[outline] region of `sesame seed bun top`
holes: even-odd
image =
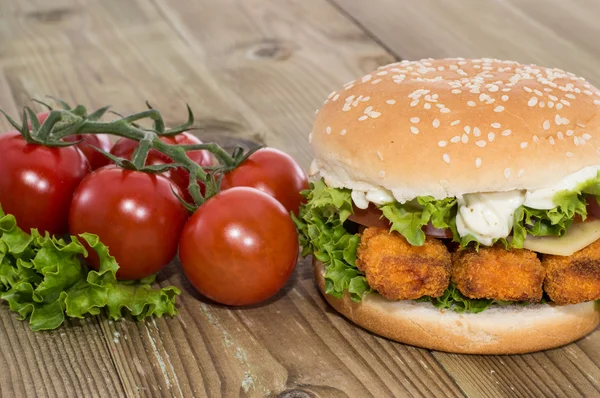
[[[492,59],[458,59],[404,61],[384,66],[360,79],[349,82],[341,89],[332,93],[317,114],[310,140],[315,156],[310,172],[324,177],[328,185],[363,190],[383,187],[392,191],[397,200],[404,201],[423,195],[432,195],[437,198],[450,197],[472,192],[506,191],[517,189],[536,189],[554,184],[562,178],[587,166],[600,166],[600,91],[582,78],[561,70]]]

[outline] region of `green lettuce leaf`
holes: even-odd
[[[448,228],[452,226],[456,229],[454,221],[456,216],[457,206],[457,202],[455,198],[449,198],[437,200],[429,196],[417,197],[417,203],[409,202],[402,204],[395,202],[383,205],[379,207],[383,214],[392,224],[391,231],[396,231],[403,235],[412,246],[422,246],[425,241],[425,234],[421,229],[430,222],[435,228]]]
[[[96,235],[84,234],[80,236],[100,257],[100,271],[88,270],[82,262],[82,258],[87,256],[87,251],[78,238],[73,236],[67,241],[46,235],[43,236],[34,228],[29,235],[17,227],[16,221],[12,215],[5,215],[0,206],[0,299],[6,300],[11,310],[19,314],[21,320],[28,319],[30,328],[35,331],[54,329],[59,327],[67,317],[82,318],[88,315],[96,315],[104,311],[114,320],[121,318],[125,310],[138,319],[153,315],[176,315],[175,298],[180,292],[176,287],[168,287],[161,289],[153,289],[150,285],[154,280],[150,277],[140,281],[117,281],[115,276],[119,266]]]
[[[302,192],[308,202],[301,206],[298,217],[292,215],[298,231],[303,256],[313,254],[319,261],[323,262],[326,268],[325,279],[325,292],[339,298],[343,297],[345,291],[349,291],[351,299],[359,302],[367,292],[371,291],[365,278],[356,267],[356,253],[359,242],[359,236],[348,232],[343,225],[344,221],[352,214],[353,208],[349,190],[332,188],[327,187],[323,181],[316,181],[311,183],[311,189]]]

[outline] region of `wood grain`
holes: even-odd
[[[600,73],[595,65],[599,52],[596,19],[600,4],[591,0],[569,2],[533,0],[525,1],[485,2],[477,0],[450,1],[334,0],[102,0],[27,0],[0,3],[0,107],[15,115],[32,98],[51,94],[95,108],[110,103],[122,114],[141,110],[146,99],[163,112],[169,125],[183,122],[186,102],[195,110],[200,139],[219,142],[225,146],[265,144],[287,150],[307,169],[311,158],[307,138],[314,112],[331,90],[379,65],[396,59],[451,56],[493,56],[563,66],[600,84]],[[533,355],[492,357],[450,355],[397,344],[371,334],[351,324],[327,306],[315,287],[308,262],[301,259],[290,281],[278,295],[262,305],[243,309],[229,308],[212,303],[195,293],[174,262],[159,277],[159,285],[175,285],[182,290],[178,318],[112,322],[102,316],[85,322],[74,322],[55,332],[34,334],[5,309],[0,312],[0,359],[7,369],[0,374],[0,396],[167,396],[171,397],[270,396],[294,397],[441,396],[503,397],[508,396],[599,396],[600,332],[595,332],[573,345]],[[8,128],[6,121],[0,119],[0,128]]]

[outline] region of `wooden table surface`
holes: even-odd
[[[452,56],[505,58],[563,68],[583,76],[600,86],[600,0],[419,0],[1,0],[0,5],[0,107],[14,115],[32,99],[50,94],[94,108],[109,104],[122,113],[142,110],[146,99],[162,111],[171,126],[186,119],[184,104],[189,103],[196,113],[200,138],[226,144],[259,142],[285,150],[307,168],[311,159],[307,138],[315,110],[331,90],[379,65],[397,60]],[[33,333],[4,304],[0,309],[0,393],[5,397],[164,396],[184,397],[255,396],[313,397],[454,396],[485,397],[524,396],[600,396],[600,332],[596,332],[567,347],[529,355],[501,356],[463,356],[425,350],[391,342],[357,328],[329,308],[317,292],[308,260],[300,260],[291,280],[273,300],[254,308],[236,309],[210,304],[192,291],[174,262],[162,275],[160,285],[174,284],[183,290],[177,318],[112,322],[103,316],[69,323],[54,332]],[[7,121],[1,120],[0,127],[8,129]]]

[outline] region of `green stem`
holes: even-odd
[[[180,147],[187,151],[196,150],[208,150],[220,160],[226,167],[235,166],[236,163],[233,157],[230,155],[222,148],[218,145],[214,143],[208,143],[206,144],[200,144],[180,145]]]

